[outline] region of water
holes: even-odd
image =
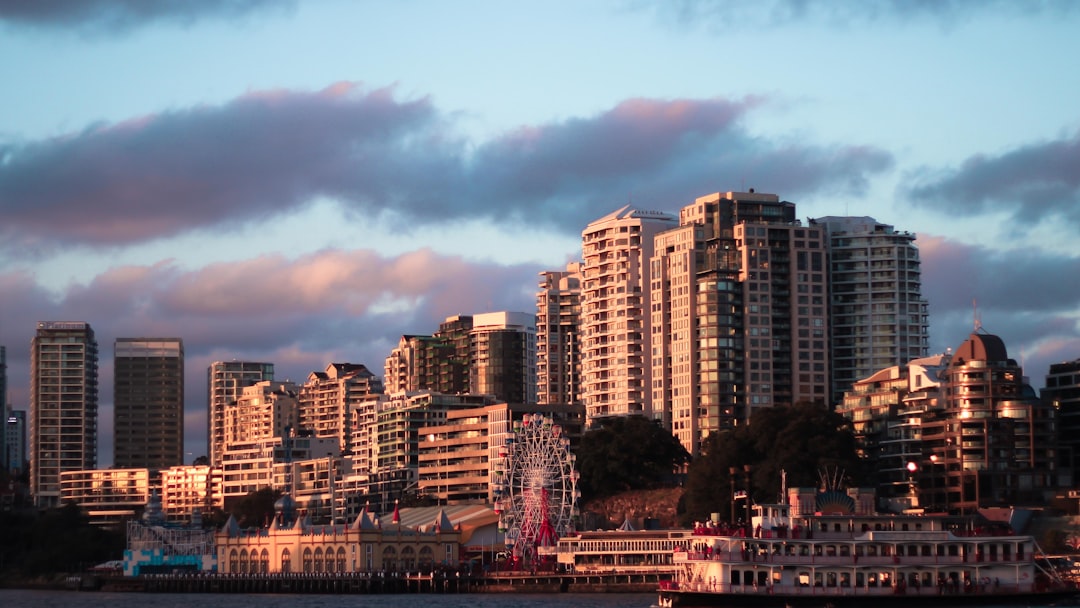
[[[155,608],[213,608],[219,606],[234,608],[522,608],[649,608],[656,603],[656,594],[591,593],[587,594],[445,594],[372,595],[358,594],[345,595],[241,594],[168,594],[18,590],[0,590],[0,608],[142,608],[148,606]],[[1044,605],[1017,604],[1011,605],[1003,604],[983,608],[1049,608]]]
[[[87,592],[23,590],[0,590],[0,608],[144,608],[210,608],[218,606],[233,608],[535,608],[647,608],[656,603],[657,594],[606,594],[600,593],[578,594],[434,594],[378,595],[354,594],[349,595],[239,594],[195,594]]]

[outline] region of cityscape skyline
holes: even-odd
[[[35,60],[0,62],[0,78],[19,85],[0,104],[0,344],[6,347],[10,404],[29,409],[29,343],[37,321],[86,321],[104,346],[119,337],[176,336],[185,340],[187,462],[206,451],[205,370],[212,361],[272,361],[278,379],[298,381],[332,362],[359,363],[377,371],[402,334],[431,332],[447,316],[503,310],[533,312],[538,273],[581,260],[581,230],[624,205],[672,213],[709,192],[757,189],[796,203],[799,217],[866,216],[916,234],[930,319],[930,353],[960,344],[977,321],[1002,338],[1038,388],[1051,364],[1080,357],[1076,283],[1075,212],[1080,193],[1080,82],[1067,77],[1080,46],[1074,35],[1080,8],[1070,2],[808,3],[779,0],[759,7],[728,3],[609,3],[506,7],[495,4],[370,6],[341,2],[204,3],[176,14],[158,6],[140,12],[119,1],[80,7],[0,7],[0,53]],[[110,463],[112,414],[112,358],[101,357],[100,464]]]

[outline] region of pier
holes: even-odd
[[[111,591],[135,591],[155,593],[295,593],[350,594],[561,593],[623,592],[630,593],[656,592],[662,580],[671,578],[656,573],[616,574],[502,573],[477,576],[454,573],[314,573],[233,575],[212,573],[183,573],[179,574],[152,574],[135,577],[111,577],[101,580],[100,589]]]

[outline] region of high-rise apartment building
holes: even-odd
[[[176,338],[117,338],[114,344],[114,466],[121,468],[146,468],[153,472],[184,464],[184,352],[182,339]]]
[[[838,217],[828,216],[810,220],[810,227],[819,227],[828,233],[830,299],[831,303],[832,404],[838,404],[853,383],[879,370],[925,356],[928,351],[928,305],[921,293],[921,264],[913,233],[896,231],[893,226],[880,223],[870,217]]]
[[[751,191],[707,194],[680,210],[680,226],[656,235],[651,261],[652,321],[652,399],[655,417],[664,421],[693,455],[708,434],[749,422],[755,409],[804,401],[826,403],[828,388],[828,319],[824,232],[819,228],[802,226],[795,217],[795,206],[775,195]]]
[[[469,333],[469,393],[491,395],[497,400],[510,403],[536,404],[537,400],[536,381],[536,316],[528,313],[503,311],[473,315],[472,327]]]
[[[1045,380],[1046,384],[1041,393],[1042,400],[1050,405],[1057,411],[1061,453],[1059,463],[1070,471],[1075,481],[1080,471],[1080,359],[1071,361],[1051,364]]]
[[[642,415],[652,418],[661,416],[653,411],[650,392],[651,382],[650,349],[652,295],[649,282],[649,266],[655,235],[678,225],[675,217],[664,212],[638,210],[626,206],[589,224],[582,232],[583,254],[582,279],[582,387],[587,420],[590,425],[601,419],[615,416]]]
[[[312,431],[316,437],[333,437],[339,441],[339,453],[349,452],[353,410],[370,405],[369,395],[383,393],[382,381],[362,364],[342,363],[330,363],[323,372],[311,372],[299,390],[299,427]]]
[[[25,410],[13,410],[9,408],[5,421],[5,465],[10,473],[16,476],[22,473],[26,467],[27,429],[27,414]]]
[[[582,404],[581,361],[581,287],[582,275],[580,262],[570,262],[564,271],[546,271],[540,273],[541,278],[537,295],[537,404]]]
[[[6,348],[0,344],[0,420],[6,422],[8,418],[8,414],[10,407],[8,402],[7,387],[7,377]],[[5,470],[9,470],[8,450],[6,446],[7,436],[7,432],[0,433],[0,466]]]
[[[208,448],[210,464],[214,468],[221,469],[225,445],[226,408],[237,401],[242,394],[244,387],[253,385],[258,382],[273,380],[274,368],[273,363],[257,362],[233,361],[222,362],[211,363],[208,369]]]
[[[98,380],[98,347],[92,328],[86,322],[39,322],[31,346],[30,431],[30,470],[31,492],[37,505],[41,507],[58,507],[61,495],[61,472],[94,469],[97,463]]]
[[[470,344],[469,333],[472,329],[473,317],[465,315],[458,315],[447,318],[433,335],[405,335],[399,340],[399,344],[386,359],[384,367],[384,385],[387,392],[428,390],[451,394],[464,393],[469,391],[469,352]]]

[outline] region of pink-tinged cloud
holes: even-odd
[[[978,324],[984,331],[1003,337],[1011,358],[1023,362],[1034,386],[1040,387],[1051,363],[1080,358],[1080,284],[1070,278],[1080,275],[1080,257],[1055,254],[1044,251],[999,249],[970,245],[931,235],[919,235],[917,239],[922,265],[923,294],[929,302],[931,329],[931,349],[938,353],[948,347],[957,348]]]
[[[367,91],[353,83],[337,83],[318,92],[256,91],[222,106],[170,111],[37,142],[0,144],[0,244],[16,255],[39,255],[67,245],[123,246],[200,230],[223,229],[295,211],[322,197],[339,202],[347,217],[369,221],[391,217],[405,225],[443,224],[456,220],[478,220],[520,226],[522,222],[571,233],[622,204],[628,195],[653,207],[678,207],[736,175],[788,196],[835,191],[862,193],[869,178],[893,167],[889,153],[865,146],[824,146],[756,137],[745,129],[742,118],[767,101],[763,98],[688,100],[631,99],[595,116],[521,128],[473,147],[453,135],[452,125],[426,100],[398,101],[390,89]]]
[[[189,271],[167,261],[152,265],[116,267],[56,294],[42,288],[31,274],[17,271],[0,272],[0,343],[7,347],[12,404],[19,410],[28,407],[29,347],[38,320],[88,321],[96,332],[102,364],[102,434],[111,429],[111,363],[113,343],[117,337],[169,336],[183,338],[186,358],[186,412],[203,417],[206,401],[205,371],[211,361],[237,359],[273,362],[278,379],[299,381],[332,362],[362,363],[381,376],[384,360],[403,334],[431,334],[448,316],[503,310],[530,312],[534,309],[535,277],[541,268],[531,265],[506,266],[469,262],[457,256],[441,256],[425,249],[387,258],[367,250],[326,250],[293,259],[277,256],[266,256]],[[205,435],[192,437],[189,420],[188,448],[205,442]]]
[[[946,207],[952,215],[974,216],[999,211],[1009,212],[1018,224],[1027,225],[1054,218],[1065,220],[1075,226],[1080,225],[1080,130],[1071,137],[1021,147],[996,156],[977,155],[965,161],[959,168],[935,172],[926,171],[914,180],[905,195],[912,204],[932,208]]]

